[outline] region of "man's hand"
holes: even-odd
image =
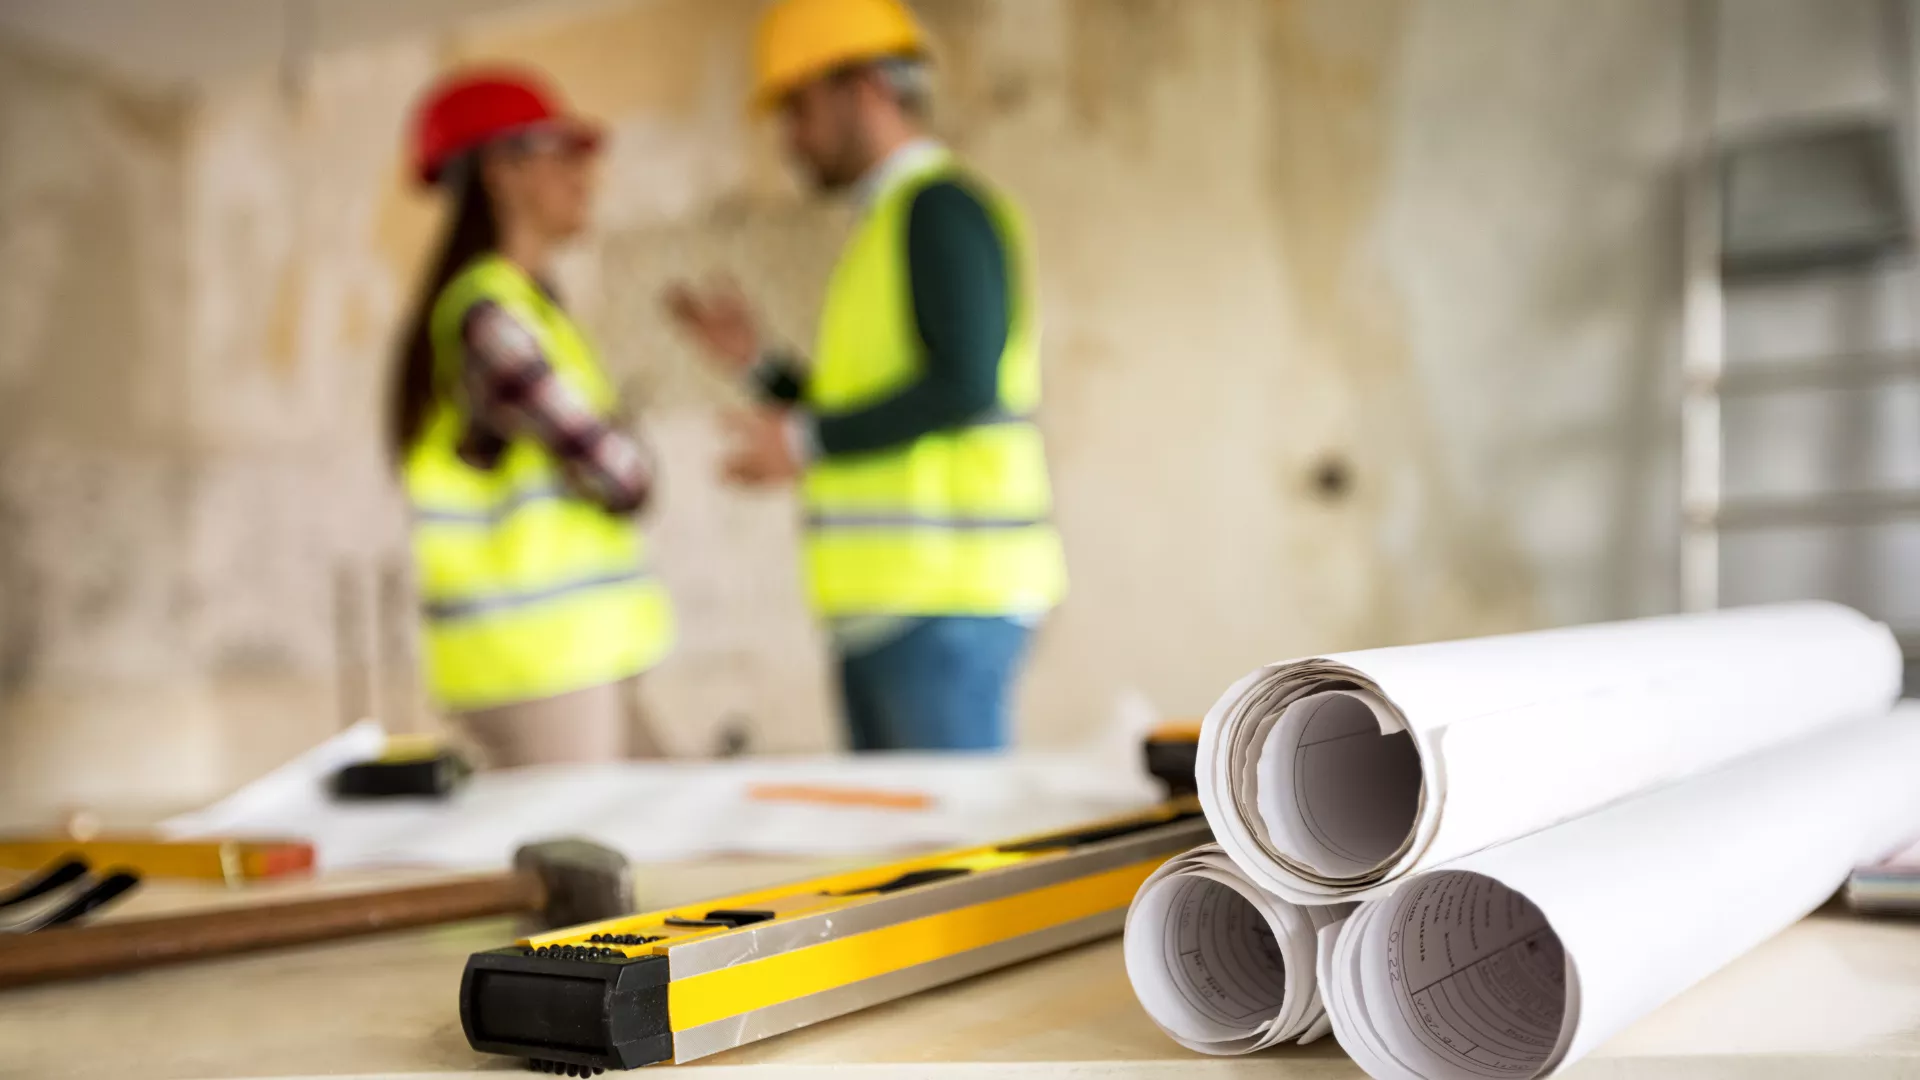
[[[663,295],[664,304],[676,324],[691,337],[715,360],[730,369],[742,371],[752,366],[761,355],[760,335],[753,313],[738,285],[728,277],[713,280],[704,291],[687,282],[676,282]]]
[[[724,419],[732,444],[723,463],[723,474],[730,482],[751,487],[771,486],[791,481],[802,473],[803,463],[796,454],[788,427],[786,413],[768,410],[729,413]]]

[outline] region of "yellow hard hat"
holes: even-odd
[[[927,35],[902,0],[777,0],[763,14],[756,37],[754,106],[760,109],[770,108],[797,86],[845,65],[887,57],[920,54],[926,50]]]

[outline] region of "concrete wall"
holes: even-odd
[[[1672,603],[1671,438],[1681,15],[1669,0],[1365,0],[922,0],[943,45],[941,129],[1027,206],[1037,235],[1047,327],[1048,431],[1075,591],[1042,632],[1021,703],[1021,738],[1058,745],[1097,730],[1129,687],[1171,712],[1196,713],[1248,667],[1280,656],[1663,610]],[[565,265],[568,293],[643,413],[669,474],[654,534],[686,627],[683,646],[647,688],[670,744],[703,753],[726,717],[742,718],[767,750],[825,747],[834,732],[819,641],[799,605],[791,502],[725,491],[714,479],[714,411],[734,398],[664,326],[653,293],[674,275],[726,269],[747,281],[780,331],[804,343],[845,216],[801,198],[741,106],[753,0],[658,0],[528,12],[322,51],[297,95],[265,69],[156,94],[14,50],[0,69],[0,162],[0,231],[0,784],[12,799],[200,798],[315,739],[355,708],[364,674],[337,670],[367,640],[389,641],[382,711],[416,725],[393,602],[383,620],[369,585],[402,561],[400,509],[378,453],[376,422],[388,338],[437,223],[433,204],[402,187],[396,152],[407,105],[434,71],[462,59],[509,58],[548,66],[580,105],[613,125],[600,225]]]
[[[185,405],[185,239],[178,213],[185,178],[187,111],[177,102],[122,94],[79,71],[8,47],[0,60],[0,300],[0,613],[0,785],[7,791],[86,783],[73,776],[46,777],[43,769],[74,767],[87,747],[100,747],[108,770],[127,771],[138,762],[112,753],[114,736],[163,722],[172,737],[147,760],[183,787],[219,783],[218,742],[202,701],[180,675],[206,666],[193,638],[198,593],[190,569],[197,467]]]

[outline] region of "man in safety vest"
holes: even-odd
[[[901,0],[779,0],[765,12],[756,43],[756,105],[779,116],[789,151],[819,190],[849,194],[863,211],[830,282],[811,366],[769,347],[737,289],[676,287],[667,298],[676,320],[716,358],[747,374],[771,408],[736,420],[736,444],[725,466],[730,479],[751,486],[799,480],[806,516],[805,563],[811,602],[832,632],[851,743],[855,749],[993,749],[1008,741],[1008,694],[1035,623],[1063,597],[1066,580],[1036,412],[1040,400],[1039,324],[1026,230],[1012,204],[922,131],[928,94],[925,34]]]

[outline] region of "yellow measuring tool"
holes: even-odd
[[[50,836],[0,836],[0,869],[31,870],[66,857],[79,857],[94,865],[107,865],[135,870],[145,877],[210,879],[236,883],[311,871],[314,861],[312,845],[300,841],[168,840],[146,835],[109,835],[84,841]]]
[[[1139,883],[1168,858],[1208,840],[1208,829],[1194,799],[1182,798],[1155,809],[1056,833],[916,858],[682,907],[564,929],[469,957],[459,1001],[467,1039],[479,1051],[527,1058],[542,1071],[570,1074],[697,1059],[759,1039],[1118,932]]]

